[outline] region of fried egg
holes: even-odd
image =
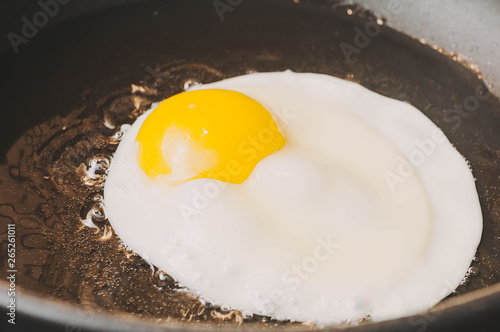
[[[430,308],[453,291],[467,272],[481,237],[482,217],[474,180],[466,161],[453,147],[440,129],[419,110],[407,103],[382,96],[355,83],[326,75],[287,72],[255,73],[197,86],[155,105],[136,120],[123,137],[114,156],[104,190],[104,202],[108,219],[121,240],[143,258],[172,276],[180,283],[213,304],[276,318],[327,325],[356,321],[368,316],[375,321],[411,315]]]

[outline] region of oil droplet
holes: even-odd
[[[114,129],[116,126],[111,122],[109,118],[105,116],[104,122],[103,123],[106,127],[110,129]]]
[[[20,169],[18,167],[14,166],[9,166],[9,171],[11,176],[14,177],[19,177],[20,175]]]
[[[88,177],[93,180],[98,180],[103,178],[107,174],[111,161],[111,157],[103,155],[98,155],[93,157],[89,160],[87,164],[87,168],[86,172]]]
[[[127,260],[131,261],[132,262],[134,257],[137,255],[134,252],[128,248],[126,244],[121,241],[118,243],[118,247],[117,247],[119,251],[123,252],[123,253]]]
[[[231,309],[229,305],[225,304],[223,304],[220,308],[221,312],[226,313],[228,313]]]
[[[100,239],[104,241],[107,240],[111,239],[113,235],[113,231],[110,225],[105,225],[103,230],[103,234]]]
[[[241,313],[242,318],[244,321],[248,321],[252,319],[253,317],[253,313],[250,311],[246,310],[242,312]]]
[[[110,140],[110,144],[118,144],[122,139],[125,134],[131,126],[132,125],[127,124],[123,124],[117,129],[111,137]]]
[[[112,137],[113,139],[117,141],[121,140],[121,139],[123,136],[123,132],[120,130],[116,132],[115,133]]]
[[[26,144],[31,145],[33,142],[33,138],[30,134],[26,134],[25,138]]]
[[[34,132],[35,136],[40,136],[42,135],[42,131],[40,126],[38,125],[37,124],[34,128]]]
[[[120,241],[119,241],[117,245],[118,250],[121,251],[126,250],[127,248],[126,244],[124,242]]]
[[[352,15],[353,13],[352,9],[347,9],[347,13],[348,15]]]
[[[213,301],[209,298],[202,296],[201,295],[198,299],[201,304],[205,307],[208,308],[212,308],[213,306]]]
[[[89,212],[92,218],[92,221],[98,222],[102,222],[106,220],[106,217],[104,209],[104,204],[101,202],[99,202],[95,204]]]
[[[473,276],[477,276],[479,273],[479,269],[476,267],[470,267],[468,271],[468,274],[473,277]]]
[[[169,275],[163,271],[153,266],[152,279],[153,284],[158,287],[163,288],[173,284],[174,283],[174,279]]]
[[[202,315],[205,311],[207,309],[203,306],[199,306],[197,311],[196,314],[198,316]]]
[[[85,219],[80,220],[85,226],[98,229],[99,227],[95,224],[98,223],[103,223],[106,219],[106,217],[104,209],[104,204],[101,202],[95,202],[86,214]],[[93,200],[95,199],[94,197]]]
[[[200,82],[194,79],[187,79],[183,84],[183,88],[185,91],[194,86],[197,85],[201,84]]]
[[[97,228],[95,229],[99,228],[93,223],[92,224],[91,218],[85,218],[87,219],[82,219],[81,222],[87,227],[92,228]]]

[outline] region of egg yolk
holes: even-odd
[[[207,89],[184,92],[173,96],[163,101],[146,119],[142,125],[136,139],[139,143],[139,151],[138,160],[141,167],[150,178],[155,179],[161,177],[171,184],[176,184],[196,178],[211,178],[231,183],[242,183],[250,174],[260,160],[282,148],[285,143],[285,138],[270,113],[258,102],[240,92],[218,89]]]

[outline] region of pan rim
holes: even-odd
[[[155,324],[152,319],[143,319],[122,313],[118,319],[117,315],[110,312],[102,312],[82,309],[79,305],[72,303],[66,303],[62,300],[54,298],[44,299],[27,290],[19,289],[16,294],[23,304],[17,310],[20,314],[51,323],[55,323],[62,327],[66,326],[86,328],[93,330],[120,331],[136,331],[140,327],[141,331],[176,331],[207,330],[207,323],[186,322],[176,319],[169,320],[167,324]],[[368,323],[361,325],[351,325],[329,326],[324,330],[346,330],[356,327],[358,331],[368,330],[373,331],[381,330],[391,326],[404,326],[404,321],[411,322],[431,314],[435,318],[432,323],[444,322],[450,314],[449,309],[453,308],[453,316],[457,316],[457,311],[463,311],[464,315],[472,317],[474,311],[481,312],[500,312],[500,283],[451,298],[434,306],[428,310],[414,315],[393,319]],[[5,281],[0,281],[0,303],[5,306],[9,300],[7,294],[8,288]],[[225,326],[215,325],[213,327],[221,330],[230,331],[237,327],[230,325]],[[252,324],[237,326],[238,330],[245,329],[252,329]],[[309,325],[302,328],[298,327],[297,331],[310,331]],[[91,320],[84,321],[91,311],[93,316]],[[278,330],[285,330],[287,326],[284,326]]]

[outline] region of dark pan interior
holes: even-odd
[[[341,48],[342,43],[356,45],[356,28],[364,29],[373,16],[355,7],[340,6],[335,1],[242,1],[224,13],[222,21],[214,8],[213,1],[186,1],[150,1],[105,10],[50,27],[20,49],[20,53],[8,52],[0,55],[1,142],[0,147],[0,285],[5,285],[7,266],[7,223],[15,223],[19,248],[17,252],[18,287],[33,294],[82,306],[92,311],[138,317],[145,320],[174,318],[195,321],[209,327],[222,325],[238,326],[237,315],[224,319],[217,318],[218,308],[203,309],[196,299],[179,293],[173,279],[159,280],[157,271],[139,258],[124,251],[106,220],[99,221],[97,230],[82,226],[81,220],[102,190],[102,178],[85,183],[81,181],[90,160],[97,155],[109,158],[117,145],[113,138],[120,124],[130,123],[151,104],[181,91],[186,79],[206,83],[254,71],[292,71],[323,73],[358,82],[377,93],[408,102],[420,109],[443,130],[449,139],[471,164],[480,198],[484,220],[483,236],[474,265],[479,271],[450,298],[465,297],[477,290],[497,284],[500,278],[500,101],[490,93],[477,75],[458,62],[428,46],[384,26],[367,44],[347,58]],[[243,326],[262,328],[276,328],[276,322],[264,322],[257,315]],[[296,323],[280,322],[277,327],[302,327]],[[464,326],[463,315],[458,315],[453,323]],[[427,319],[426,324],[440,326],[439,319]],[[416,323],[404,328],[417,329],[422,326]],[[488,311],[500,310],[499,302]],[[131,89],[132,84],[143,88]],[[346,9],[355,13],[348,16]]]

